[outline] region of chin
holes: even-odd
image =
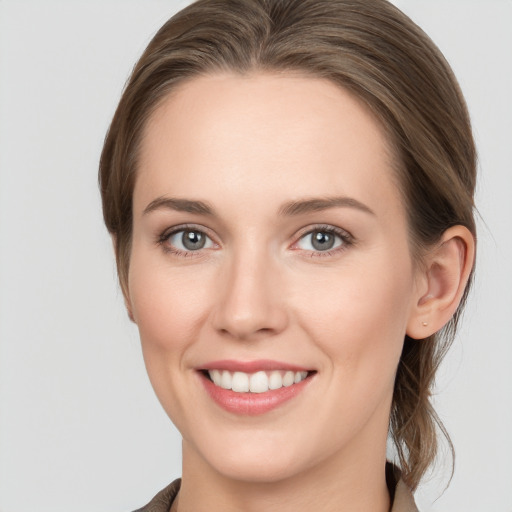
[[[297,475],[315,466],[316,462],[306,448],[309,443],[297,442],[289,432],[287,436],[277,433],[258,433],[253,431],[234,433],[224,443],[220,435],[213,439],[201,439],[201,446],[191,447],[207,466],[218,474],[227,479],[249,483],[276,483]],[[184,443],[184,452],[189,450]],[[253,442],[248,442],[251,438]]]
[[[261,453],[251,457],[234,454],[231,456],[223,456],[216,460],[212,460],[211,464],[216,471],[225,478],[248,483],[276,483],[290,478],[299,473],[301,469],[301,465],[291,458],[282,456],[282,453],[276,452],[272,455],[268,455]]]

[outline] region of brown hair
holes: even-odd
[[[424,32],[400,11],[385,0],[199,0],[176,14],[157,32],[135,67],[125,89],[107,135],[101,157],[99,177],[106,226],[114,237],[119,278],[123,291],[126,295],[131,245],[132,215],[132,195],[136,178],[138,150],[146,121],[159,104],[177,84],[202,74],[226,71],[243,74],[253,71],[296,71],[327,79],[349,90],[369,107],[381,122],[396,153],[396,167],[408,216],[412,252],[419,258],[422,250],[439,240],[445,230],[454,225],[465,225],[476,237],[473,213],[473,198],[476,175],[476,155],[467,108],[454,75],[441,53]],[[438,428],[448,437],[430,402],[435,373],[453,337],[469,287],[467,287],[461,305],[448,325],[440,332],[420,341],[406,338],[397,372],[390,421],[390,434],[395,444],[404,480],[414,489],[436,456]]]

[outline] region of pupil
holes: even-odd
[[[201,233],[194,231],[185,231],[182,236],[182,242],[184,247],[189,250],[197,250],[203,248],[205,244],[205,237]]]
[[[312,244],[314,248],[321,251],[328,250],[332,248],[334,244],[334,236],[328,233],[322,232],[314,232],[312,236]]]

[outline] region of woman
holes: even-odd
[[[428,397],[436,369],[453,336],[471,277],[475,248],[473,197],[475,182],[475,151],[466,106],[449,66],[429,38],[402,13],[383,0],[199,0],[170,19],[154,37],[135,68],[122,97],[105,142],[99,169],[105,222],[113,237],[120,281],[130,318],[138,325],[148,375],[162,405],[183,436],[183,475],[141,510],[330,510],[416,511],[412,493],[436,455],[436,417]],[[399,470],[385,461],[388,432],[394,442]]]

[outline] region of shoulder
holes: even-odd
[[[176,479],[169,485],[157,494],[148,504],[143,507],[136,510],[133,512],[169,512],[171,506],[179,491],[181,483],[181,479]]]

